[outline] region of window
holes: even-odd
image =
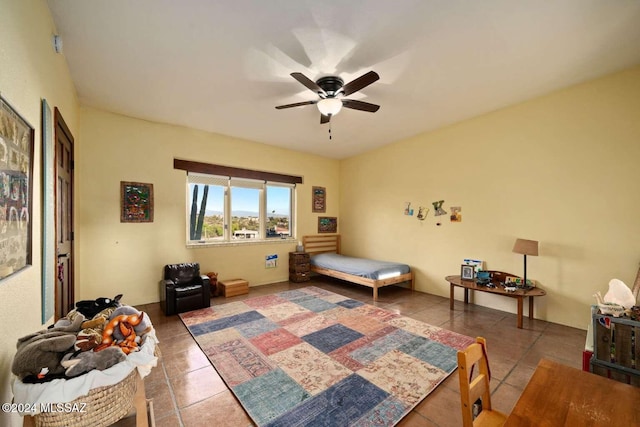
[[[188,190],[187,205],[188,241],[189,245],[216,243],[263,241],[273,239],[285,239],[293,237],[295,184],[272,182],[252,179],[228,177],[189,172],[187,176]]]
[[[280,238],[293,237],[291,225],[293,198],[293,193],[290,186],[273,184],[266,184],[266,238]]]

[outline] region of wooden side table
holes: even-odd
[[[517,299],[517,327],[523,329],[523,302],[524,298],[529,297],[529,318],[533,320],[534,304],[534,297],[547,295],[545,291],[537,287],[528,290],[520,289],[513,292],[509,292],[498,286],[494,287],[480,286],[473,280],[462,280],[460,275],[452,275],[444,278],[450,283],[450,310],[454,310],[454,287],[460,287],[464,289],[464,303],[469,304],[469,291],[477,291],[495,294]],[[514,276],[508,273],[492,271],[492,283],[499,282],[501,277]]]
[[[293,282],[302,282],[310,280],[310,255],[305,252],[289,252],[289,280]]]

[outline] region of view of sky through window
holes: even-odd
[[[267,186],[267,214],[289,215],[290,207],[290,189],[285,187]],[[259,207],[256,198],[256,190],[247,188],[233,187],[232,200],[233,212],[254,213],[258,217]],[[210,186],[207,199],[206,211],[208,215],[214,214],[221,214],[224,210],[224,191],[223,187],[217,186]],[[190,196],[189,205],[191,205],[193,194],[193,188],[194,184],[190,184],[189,192]],[[202,185],[199,185],[198,202],[198,207],[202,197]]]

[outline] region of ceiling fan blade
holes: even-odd
[[[310,79],[303,74],[299,72],[294,72],[290,74],[290,75],[299,82],[309,89],[316,93],[320,95],[321,94],[326,95],[325,91],[315,82]]]
[[[283,109],[301,106],[314,104],[318,102],[316,101],[304,101],[306,102],[301,102],[289,104],[278,106],[274,107],[277,109]]]
[[[347,96],[362,89],[363,88],[371,84],[379,79],[379,75],[373,71],[367,73],[346,84],[342,88],[343,96]]]
[[[331,116],[330,115],[326,116],[321,114],[320,124],[322,124],[329,123],[330,121]]]
[[[368,112],[376,112],[381,106],[374,104],[356,100],[343,99],[342,102],[344,107]]]

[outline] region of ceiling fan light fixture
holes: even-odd
[[[329,116],[333,116],[337,114],[341,111],[342,105],[342,100],[335,98],[326,98],[318,101],[317,105],[318,109],[322,115]]]

